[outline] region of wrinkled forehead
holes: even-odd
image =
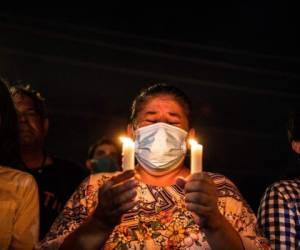
[[[156,109],[165,110],[169,112],[179,113],[181,115],[187,117],[187,114],[185,108],[183,104],[179,99],[172,95],[168,94],[161,94],[157,95],[148,97],[141,108],[139,113],[143,113],[148,111],[149,110]]]

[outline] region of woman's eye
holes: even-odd
[[[156,123],[158,121],[154,120],[146,120],[147,123]]]

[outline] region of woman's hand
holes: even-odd
[[[106,182],[99,191],[98,198],[98,205],[93,215],[96,220],[100,223],[102,227],[113,228],[120,223],[121,218],[123,214],[134,207],[138,203],[134,200],[137,194],[136,189],[137,185],[137,181],[134,179],[135,173],[132,169],[131,171],[126,171],[118,175],[113,177]]]
[[[185,194],[185,198],[186,206],[189,211],[193,212],[194,218],[196,222],[201,228],[209,230],[216,229],[219,227],[223,220],[223,217],[220,213],[217,204],[218,194],[216,186],[212,180],[207,174],[203,173],[198,173],[189,176],[186,180],[180,179],[176,182],[184,188]]]

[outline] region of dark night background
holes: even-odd
[[[50,129],[47,143],[49,151],[60,156],[83,163],[85,159],[88,146],[98,138],[106,135],[116,140],[126,126],[127,116],[131,101],[141,88],[156,82],[165,82],[173,84],[184,90],[191,98],[194,108],[194,125],[205,150],[205,170],[224,173],[235,182],[252,207],[256,210],[263,191],[270,183],[292,173],[295,169],[290,168],[292,158],[287,146],[286,121],[289,111],[299,110],[300,100],[299,84],[300,76],[299,70],[300,62],[298,14],[295,7],[287,3],[276,4],[271,1],[221,5],[215,4],[200,7],[162,8],[150,7],[133,11],[121,6],[110,9],[53,9],[8,9],[0,11],[0,74],[12,81],[21,79],[29,82],[44,94],[48,105],[50,120]]]

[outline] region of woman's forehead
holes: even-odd
[[[176,105],[181,107],[182,108],[183,108],[181,103],[172,95],[168,94],[159,94],[161,95],[157,95],[149,97],[148,97],[145,103],[145,106],[150,105],[160,104],[160,103],[164,104],[168,105],[166,104],[172,103],[172,104],[176,103]]]
[[[178,113],[181,115],[186,115],[183,105],[173,96],[171,95],[160,95],[158,96],[150,97],[145,103],[143,107],[140,112],[141,113],[146,113],[149,111],[164,111],[174,113]]]

